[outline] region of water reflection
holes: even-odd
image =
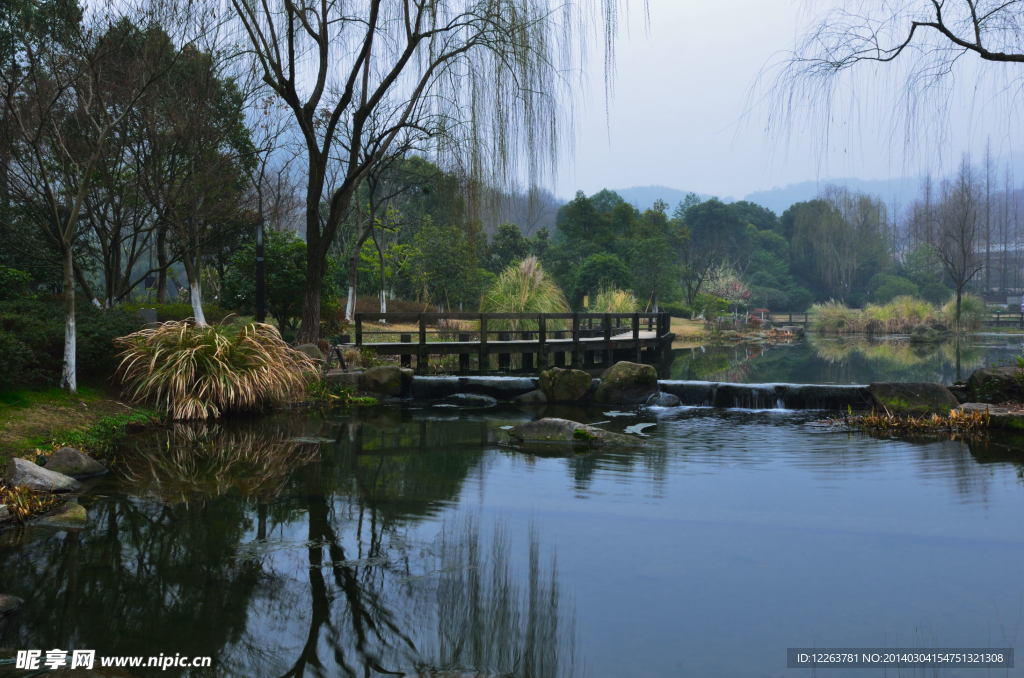
[[[857,384],[879,381],[932,381],[950,383],[966,377],[973,370],[984,365],[1012,363],[1016,356],[1024,351],[1024,335],[978,334],[961,341],[954,339],[939,343],[912,343],[906,338],[870,339],[863,337],[825,337],[811,334],[800,343],[775,345],[741,344],[708,346],[675,350],[665,378],[753,383],[771,382]]]

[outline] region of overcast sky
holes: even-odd
[[[808,125],[806,121],[768,128],[768,107],[750,97],[760,72],[792,49],[809,24],[828,7],[827,1],[735,0],[720,3],[697,0],[650,0],[650,27],[644,31],[640,15],[634,15],[618,43],[615,91],[606,117],[600,61],[594,58],[588,72],[589,86],[579,104],[575,152],[563,160],[554,189],[560,197],[571,197],[578,188],[588,193],[601,189],[656,184],[739,199],[750,192],[802,181],[842,177],[878,179],[949,171],[965,150],[980,156],[989,137],[998,152],[1014,152],[1020,145],[1020,117],[1012,114],[1014,94],[1005,87],[1009,66],[968,66],[959,72],[952,91],[938,95],[952,102],[947,119],[933,102],[924,102],[909,139],[905,139],[904,103],[899,97],[904,77],[897,67],[878,72],[863,70],[860,77],[847,81],[839,94],[852,95],[835,105],[827,136],[823,124]]]

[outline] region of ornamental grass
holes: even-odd
[[[630,313],[637,312],[639,308],[639,303],[636,297],[630,292],[619,289],[604,289],[597,294],[592,302],[589,311],[596,313]]]
[[[486,313],[567,313],[570,308],[562,290],[545,271],[536,257],[531,256],[506,268],[493,283],[482,299],[480,310]],[[534,320],[495,319],[488,325],[491,330],[536,330],[538,323]],[[548,329],[560,329],[565,323],[557,322],[548,324]]]
[[[118,374],[129,396],[135,400],[146,401],[176,420],[217,418],[226,413],[265,409],[301,397],[308,383],[317,373],[317,366],[312,360],[283,341],[275,326],[261,323],[197,326],[193,321],[169,321],[115,340],[121,348]]]

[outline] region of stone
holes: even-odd
[[[515,402],[522,405],[543,405],[547,403],[547,397],[539,388],[516,397]]]
[[[386,396],[404,397],[409,394],[413,376],[413,370],[394,366],[376,366],[365,370],[360,381],[361,390],[371,393]]]
[[[950,391],[957,399],[961,404],[969,401],[969,392],[965,383],[959,382],[954,384],[953,384],[948,387]]]
[[[924,382],[916,383],[883,382],[870,384],[869,389],[875,408],[899,416],[921,416],[935,414],[947,414],[961,405],[955,396],[942,384]]]
[[[314,344],[302,344],[295,347],[296,350],[306,355],[306,356],[319,363],[323,363],[325,359],[324,354],[318,346]]]
[[[539,378],[539,386],[549,402],[577,402],[586,398],[594,381],[590,374],[581,370],[554,367],[541,372]]]
[[[968,378],[967,385],[968,397],[970,401],[989,403],[1019,402],[1024,401],[1024,369],[1016,367],[1004,366],[983,368],[976,371]]]
[[[24,599],[8,594],[0,594],[0,616],[4,616],[13,612],[20,608],[24,603]]]
[[[647,406],[658,407],[677,407],[681,405],[681,401],[679,397],[667,392],[660,392],[651,396],[646,403]]]
[[[610,366],[601,376],[601,381],[594,394],[594,400],[600,403],[631,404],[641,404],[660,391],[657,379],[657,375],[654,366],[623,361]]]
[[[88,515],[86,509],[76,502],[68,502],[58,512],[44,516],[38,520],[38,524],[65,529],[81,529],[85,527],[88,521]]]
[[[495,407],[498,401],[494,397],[482,394],[468,393],[456,393],[445,398],[444,403],[456,406],[462,408],[486,408]]]
[[[985,403],[968,402],[960,405],[959,409],[965,413],[988,412],[989,418],[989,428],[1006,430],[1019,432],[1024,430],[1024,410]]]
[[[9,460],[6,471],[6,480],[9,485],[26,487],[33,490],[51,492],[80,491],[81,485],[77,480],[61,473],[48,470],[30,461],[15,457]]]
[[[63,447],[45,457],[45,469],[76,478],[84,478],[104,474],[108,472],[105,466],[91,457],[72,447]]]
[[[638,437],[606,431],[597,427],[561,418],[543,418],[538,420],[523,423],[515,426],[507,431],[508,440],[515,446],[536,447],[564,447],[588,449],[606,446],[628,446],[642,444]]]
[[[330,370],[323,378],[328,385],[337,386],[355,391],[360,388],[362,376],[362,371],[352,371]]]

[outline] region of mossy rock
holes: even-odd
[[[324,354],[318,346],[314,344],[302,344],[295,347],[297,351],[301,352],[311,359],[319,363],[323,363],[325,359]]]
[[[925,382],[915,383],[883,382],[869,385],[869,392],[876,408],[898,416],[924,416],[934,414],[948,414],[950,410],[957,408],[960,403],[952,393],[942,384]]]
[[[644,364],[623,361],[615,364],[606,370],[601,377],[601,381],[594,394],[594,400],[600,403],[613,404],[642,404],[659,392],[659,386],[657,380],[657,374],[653,366]]]
[[[1024,371],[1016,367],[990,367],[977,370],[969,378],[967,382],[967,390],[969,398],[972,402],[999,403],[1024,401]]]
[[[590,390],[593,380],[589,373],[580,370],[554,367],[541,372],[539,379],[539,385],[548,402],[577,402],[586,398]]]
[[[366,369],[362,374],[360,380],[360,390],[383,396],[404,397],[410,393],[413,374],[411,369],[392,366],[379,366]]]
[[[637,437],[624,434],[610,432],[600,428],[566,419],[556,418],[544,418],[520,424],[507,431],[508,442],[517,447],[533,451],[568,450],[578,452],[600,447],[617,446],[633,446],[642,444],[642,440]]]

